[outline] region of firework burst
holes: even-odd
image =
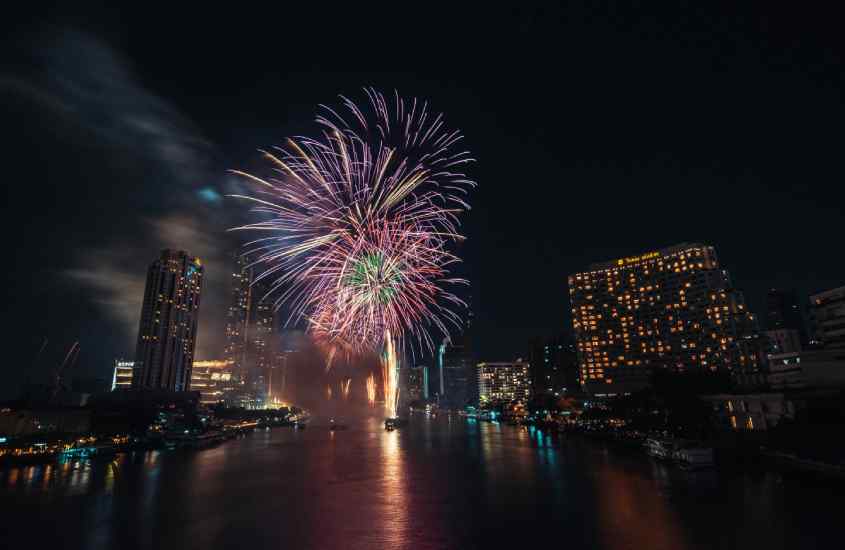
[[[286,303],[291,313],[290,321],[305,319],[313,336],[332,347],[350,352],[383,351],[391,333],[400,347],[409,340],[433,349],[432,330],[448,335],[448,324],[460,325],[457,311],[465,304],[447,289],[451,284],[467,282],[450,276],[450,265],[460,260],[447,248],[463,238],[458,231],[460,214],[469,208],[465,196],[475,184],[462,170],[473,159],[457,147],[463,136],[447,128],[442,115],[434,115],[425,103],[403,100],[397,93],[391,101],[373,89],[365,89],[369,101],[364,109],[343,97],[343,115],[323,105],[317,120],[323,131],[318,139],[303,137],[288,139],[286,146],[262,153],[272,167],[272,174],[262,177],[234,170],[255,185],[253,194],[238,196],[254,203],[254,211],[262,213],[262,221],[235,228],[269,233],[244,247],[261,272],[256,280],[269,279],[277,308]]]

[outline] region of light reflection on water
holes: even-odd
[[[813,547],[815,539],[837,531],[837,502],[827,486],[785,481],[768,473],[755,476],[686,473],[631,452],[610,450],[600,445],[534,428],[526,429],[441,415],[437,418],[411,417],[410,425],[388,433],[378,417],[352,422],[349,430],[332,432],[318,423],[304,431],[264,430],[204,451],[156,451],[120,455],[113,460],[36,465],[0,470],[0,510],[7,524],[24,526],[11,534],[8,547],[152,548],[173,549],[225,547],[278,548],[507,548],[565,540],[567,549],[592,548],[604,549],[641,548],[665,549],[731,548],[764,544],[768,548]],[[51,530],[40,529],[39,518],[50,518]]]

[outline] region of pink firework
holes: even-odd
[[[272,174],[260,177],[239,171],[234,172],[255,184],[253,194],[237,196],[256,203],[253,210],[261,214],[263,220],[237,228],[269,233],[245,246],[261,271],[258,279],[271,279],[276,307],[288,304],[293,322],[304,317],[312,334],[329,344],[353,351],[381,351],[388,332],[400,341],[412,340],[432,349],[431,329],[448,335],[447,323],[459,324],[457,310],[465,304],[447,289],[450,285],[467,281],[449,276],[449,266],[460,260],[447,248],[464,238],[458,233],[459,215],[469,207],[464,197],[475,184],[462,170],[472,160],[467,152],[456,148],[463,136],[446,128],[443,116],[430,113],[427,104],[404,100],[396,94],[391,102],[373,89],[365,89],[370,103],[363,109],[344,97],[345,117],[322,105],[325,114],[316,117],[323,131],[318,139],[302,137],[288,139],[286,146],[262,153],[271,165]]]

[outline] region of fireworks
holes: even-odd
[[[303,137],[288,140],[286,146],[263,154],[273,167],[272,176],[260,177],[238,171],[234,172],[255,184],[254,195],[237,195],[255,203],[254,211],[263,214],[263,220],[236,229],[264,231],[270,234],[247,244],[246,249],[261,272],[257,280],[270,279],[276,307],[287,304],[293,321],[304,317],[312,334],[331,348],[355,352],[380,351],[411,340],[433,349],[432,329],[448,335],[447,323],[460,324],[456,310],[465,304],[447,289],[449,285],[467,281],[449,276],[450,265],[460,260],[447,247],[463,238],[458,232],[458,216],[469,208],[464,196],[476,184],[463,173],[463,166],[472,161],[467,152],[455,149],[463,136],[446,128],[443,116],[430,113],[427,104],[404,100],[396,94],[391,102],[375,90],[367,89],[368,106],[363,109],[344,97],[344,116],[326,106],[317,118],[323,133],[318,139]]]
[[[376,384],[374,374],[370,373],[366,380],[366,388],[368,400],[368,404],[372,407],[375,406],[376,398]]]
[[[397,417],[399,396],[400,391],[398,385],[398,374],[399,366],[393,341],[388,333],[385,340],[385,351],[382,360],[382,366],[383,388],[385,399],[385,413],[388,418],[393,418]]]

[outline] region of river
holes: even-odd
[[[307,430],[265,429],[202,451],[153,451],[119,456],[113,461],[33,466],[0,470],[0,505],[3,548],[239,549],[454,549],[493,548],[637,549],[660,550],[836,547],[843,531],[840,509],[843,486],[768,472],[750,474],[713,472],[688,473],[633,452],[614,449],[582,439],[441,415],[436,420],[417,415],[402,429],[387,433],[376,417],[349,422],[349,430],[330,432],[326,420],[315,419]]]

